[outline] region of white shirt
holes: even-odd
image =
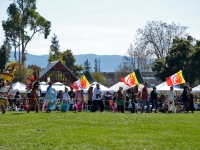
[[[102,93],[101,89],[99,89],[95,88],[93,92],[92,100],[101,100],[102,98]],[[96,96],[99,95],[98,97]]]
[[[167,92],[168,98],[167,100],[174,100],[174,98],[176,95],[176,93],[175,92],[170,90],[170,91]]]

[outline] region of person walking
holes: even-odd
[[[184,89],[182,95],[182,100],[184,108],[184,113],[188,113],[189,102],[189,98],[190,94],[188,90],[188,87],[186,86],[184,86]]]
[[[152,105],[152,109],[154,108],[155,109],[155,113],[157,113],[157,105],[158,93],[156,91],[156,87],[153,87],[153,91],[151,93],[151,99]],[[150,111],[152,112],[152,110]]]
[[[148,85],[149,84],[145,83],[143,88],[142,91],[142,109],[141,113],[145,112],[144,111],[144,107],[146,106],[146,113],[149,113],[149,107],[148,94]]]
[[[126,98],[124,94],[123,93],[123,87],[119,87],[119,90],[117,92],[117,97],[116,95],[117,103],[117,108],[118,112],[124,113],[124,105]]]
[[[103,93],[101,89],[100,90],[100,85],[98,84],[96,84],[96,88],[94,88],[93,95],[93,111],[94,113],[97,109],[98,104],[100,107],[100,112],[103,112],[104,111],[104,107],[102,99],[103,95]]]

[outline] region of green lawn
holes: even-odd
[[[195,111],[195,113],[183,114],[165,114],[161,113],[143,114],[138,114],[124,113],[126,114],[107,112],[103,113],[97,112],[96,113],[86,112],[77,113],[71,112],[64,113],[60,112],[54,112],[48,113],[41,112],[37,114],[31,111],[28,115],[26,112],[6,112],[6,114],[0,114],[0,150],[33,150],[59,150],[72,149],[91,150],[100,149],[102,150],[111,149],[115,150],[120,149],[126,150],[130,149],[137,150],[182,150],[200,150],[200,111]]]

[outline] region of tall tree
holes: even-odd
[[[8,15],[8,19],[7,20],[2,22],[2,25],[5,32],[6,39],[7,39],[13,42],[13,46],[15,43],[18,48],[19,46],[19,51],[21,50],[22,57],[21,58],[21,63],[24,65],[26,58],[25,54],[27,45],[31,40],[36,33],[42,33],[44,34],[44,38],[46,39],[50,33],[51,22],[47,20],[43,17],[37,12],[36,11],[36,0],[14,0],[14,2],[8,7],[7,11]]]
[[[76,59],[74,57],[73,52],[72,54],[71,50],[67,50],[63,52],[63,60],[66,67],[70,70],[71,70],[74,75],[78,76],[79,73],[84,70],[82,65],[75,65]]]
[[[63,63],[64,63],[62,54],[64,54],[58,50],[60,50],[59,47],[60,49],[59,40],[57,40],[57,37],[54,32],[54,36],[52,38],[50,48],[49,57],[48,62],[50,63],[54,61],[58,61],[58,60],[62,62]]]
[[[135,48],[134,49],[133,44],[130,44],[130,49],[129,47],[126,53],[123,58],[123,63],[122,63],[124,67],[128,69],[127,71],[131,72],[135,70],[136,69],[140,69],[142,71],[150,71],[152,61],[151,58],[150,60],[151,56],[145,49],[138,49],[137,47]]]
[[[174,23],[170,24],[165,23],[161,21],[160,22],[156,21],[150,21],[149,23],[148,21],[144,29],[139,29],[137,30],[136,41],[136,45],[138,49],[146,49],[147,51],[147,53],[155,55],[156,58],[159,58],[164,59],[165,57],[168,53],[168,51],[172,44],[173,40],[175,37],[179,38],[186,35],[186,32],[185,34],[187,27],[185,26],[181,26],[179,23],[178,25]]]
[[[0,73],[2,73],[4,71],[6,63],[7,63],[10,57],[11,47],[9,43],[5,41],[4,42],[3,44],[0,48]]]
[[[91,68],[93,68],[91,66],[91,62],[90,64],[88,59],[84,62],[83,66],[85,71],[91,72]]]
[[[194,50],[193,45],[191,45],[191,40],[189,40],[182,38],[176,38],[173,40],[173,44],[172,46],[169,50],[169,52],[165,59],[165,60],[160,59],[156,59],[156,60],[154,63],[152,68],[154,72],[155,72],[157,77],[159,77],[164,81],[166,77],[168,77],[172,75],[180,70],[183,70],[183,75],[186,81],[192,84],[195,82],[196,76],[195,78],[195,73],[191,73],[194,72],[196,70],[194,66],[192,66],[192,53],[193,55],[195,51]]]
[[[59,41],[58,39],[57,41],[57,37],[55,33],[54,34],[52,38],[50,48],[54,55],[58,53],[60,49],[58,48],[60,48]]]

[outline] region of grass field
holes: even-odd
[[[105,150],[109,149],[118,150],[126,150],[130,149],[137,150],[187,150],[200,150],[200,111],[195,111],[195,113],[183,114],[165,114],[161,113],[143,114],[138,114],[124,113],[126,114],[108,112],[102,113],[98,112],[94,113],[86,112],[77,113],[71,112],[64,113],[60,112],[54,112],[48,113],[41,112],[37,114],[31,111],[28,115],[26,112],[6,112],[6,114],[0,114],[0,150],[43,150],[62,150],[69,149],[94,150],[98,149]]]

